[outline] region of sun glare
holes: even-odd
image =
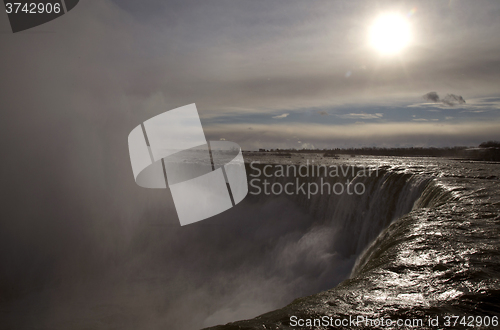
[[[370,41],[373,47],[379,51],[380,53],[390,55],[399,53],[403,49],[410,43],[411,36],[409,23],[405,17],[395,14],[387,14],[379,17],[370,28]]]

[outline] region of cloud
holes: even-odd
[[[431,101],[435,103],[437,103],[441,100],[436,92],[429,92],[423,96],[423,98],[429,101]]]
[[[290,114],[288,113],[284,113],[284,114],[272,117],[272,118],[277,119],[281,119],[285,118]]]
[[[382,113],[369,114],[365,113],[351,113],[347,114],[337,115],[338,117],[346,119],[378,119],[384,116],[383,115]]]
[[[408,105],[407,107],[412,108],[423,108],[428,111],[441,112],[441,109],[449,109],[453,107],[456,109],[464,110],[460,112],[467,112],[476,113],[487,112],[496,110],[500,110],[500,99],[497,97],[492,97],[474,98],[470,99],[466,102],[463,97],[452,94],[448,94],[444,99],[439,99],[439,102],[427,103],[421,103]],[[425,100],[428,94],[423,96]]]
[[[450,106],[454,106],[458,104],[464,104],[467,102],[462,98],[464,97],[452,94],[449,94],[441,101],[445,104]]]
[[[448,106],[452,107],[459,104],[465,104],[466,102],[463,97],[458,95],[453,94],[449,94],[444,98],[442,100],[436,92],[430,92],[422,96],[425,100],[430,101],[434,103],[441,103]]]

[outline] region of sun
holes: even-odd
[[[406,18],[397,14],[386,14],[379,17],[370,28],[370,39],[371,45],[381,53],[387,55],[393,55],[402,51],[411,41],[411,37],[410,24]]]

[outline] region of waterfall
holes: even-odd
[[[346,257],[359,255],[391,222],[409,212],[415,207],[428,207],[447,199],[446,191],[432,182],[431,178],[420,175],[396,171],[386,168],[379,168],[368,175],[363,168],[354,167],[345,172],[345,176],[334,177],[317,174],[313,177],[283,176],[279,177],[249,176],[249,181],[256,178],[262,183],[266,179],[269,187],[276,183],[281,185],[302,183],[309,184],[314,183],[319,187],[328,184],[332,186],[350,181],[352,186],[361,183],[365,191],[361,194],[335,194],[317,193],[313,195],[301,194],[272,194],[266,195],[262,192],[253,196],[250,188],[250,200],[259,204],[264,203],[274,198],[288,198],[313,217],[315,227],[319,226],[330,229],[335,233],[333,249]],[[262,171],[265,165],[261,164],[255,165]],[[247,169],[247,173],[251,173],[252,169]]]
[[[330,292],[340,292],[339,296],[356,306],[359,301],[346,286],[352,285],[357,288],[364,283],[357,280],[359,273],[367,263],[379,256],[377,247],[381,242],[390,247],[393,243],[389,240],[395,223],[405,223],[405,216],[409,219],[417,212],[427,213],[423,208],[434,208],[455,198],[452,192],[440,183],[429,176],[412,173],[404,169],[382,167],[375,171],[376,175],[363,175],[358,167],[341,177],[327,177],[319,175],[307,177],[287,176],[256,176],[248,169],[249,181],[253,179],[267,180],[268,188],[276,183],[285,184],[313,184],[320,185],[326,182],[332,185],[350,180],[351,185],[362,184],[364,188],[363,194],[302,194],[250,194],[246,201],[255,210],[264,209],[270,205],[287,205],[273,202],[284,199],[310,216],[308,226],[297,226],[287,221],[281,222],[282,239],[279,247],[273,251],[277,265],[272,263],[266,264],[266,269],[273,273],[273,267],[280,268],[288,267],[297,281],[288,281],[292,283],[289,290],[294,292],[297,299],[287,306],[260,316],[254,319],[235,323],[244,325],[251,329],[261,328],[264,324],[278,328],[286,324],[290,315],[301,315],[308,318],[310,314],[318,315],[316,309],[333,309],[342,314],[342,301]],[[309,285],[304,291],[296,290],[297,285],[305,287],[305,282]],[[325,306],[324,297],[333,296]],[[297,234],[288,236],[286,229]],[[220,326],[213,329],[230,329],[225,326]],[[267,165],[258,165],[261,171]],[[280,213],[285,217],[287,213],[277,210]],[[349,277],[354,279],[345,281]]]

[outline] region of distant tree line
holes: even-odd
[[[349,155],[354,156],[359,155],[382,156],[395,156],[402,157],[406,156],[413,157],[452,157],[469,159],[474,160],[500,161],[500,141],[488,141],[480,144],[478,148],[472,148],[464,146],[446,147],[439,148],[433,147],[415,147],[393,148],[368,147],[354,148],[296,149],[297,148],[283,149],[259,149],[259,152],[273,152],[277,155],[285,155],[289,156],[292,153],[318,153],[323,152],[325,157],[339,157],[336,155]]]

